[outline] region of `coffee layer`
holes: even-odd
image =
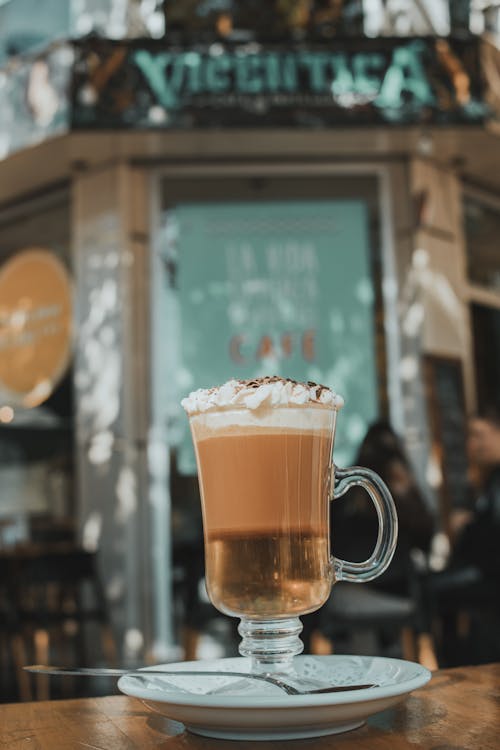
[[[332,433],[327,431],[296,431],[274,432],[265,431],[234,435],[221,434],[196,441],[200,486],[204,509],[205,534],[234,532],[243,533],[287,533],[304,529],[316,534],[326,534],[330,485],[330,467],[332,447]]]

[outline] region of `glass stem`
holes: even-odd
[[[293,657],[303,652],[304,645],[299,637],[302,630],[302,623],[298,617],[293,618],[257,620],[242,618],[237,630],[242,638],[239,648],[240,655],[251,658],[251,668],[254,673],[285,673],[293,670]]]

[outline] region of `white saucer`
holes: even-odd
[[[361,690],[307,695],[286,695],[278,688],[256,680],[251,690],[238,691],[236,680],[223,677],[152,677],[151,685],[144,685],[143,681],[130,676],[121,677],[117,685],[123,693],[143,700],[147,706],[164,716],[183,723],[192,733],[222,739],[268,740],[300,739],[344,732],[361,726],[368,717],[400,702],[409,692],[424,685],[431,678],[431,673],[419,664],[391,658],[334,655],[330,656],[301,656],[295,658],[294,665],[299,674],[333,685],[374,684],[378,686]],[[250,671],[250,661],[244,657],[160,665],[147,669],[153,673],[155,669],[184,670]],[[225,689],[234,684],[234,692],[208,693],[216,689]]]

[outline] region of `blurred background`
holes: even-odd
[[[27,663],[136,665],[237,654],[236,623],[218,614],[206,599],[198,487],[187,421],[178,403],[191,389],[269,373],[323,383],[345,395],[334,456],[339,466],[358,462],[378,470],[393,491],[401,521],[400,543],[392,569],[375,584],[357,588],[341,583],[323,609],[303,622],[307,651],[385,654],[415,659],[432,668],[499,660],[500,396],[500,2],[455,0],[0,0],[0,701],[113,692],[114,683],[32,680],[20,668]],[[374,542],[374,520],[362,497],[352,495],[332,506],[333,549],[339,556],[364,559]]]

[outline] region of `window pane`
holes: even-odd
[[[312,380],[336,388],[346,399],[350,409],[339,421],[336,457],[340,464],[351,460],[369,422],[377,416],[377,387],[373,315],[374,291],[370,268],[367,207],[362,200],[286,201],[199,204],[193,203],[178,204],[164,214],[165,259],[170,268],[178,264],[174,285],[178,296],[179,339],[176,346],[180,357],[179,370],[168,379],[178,384],[178,392],[172,395],[177,405],[188,390],[219,384],[231,378],[252,378],[266,374],[279,374],[299,380]],[[179,450],[179,468],[184,473],[195,472],[194,457],[185,418],[178,420],[184,431]]]
[[[473,305],[471,309],[474,339],[474,360],[478,407],[482,409],[498,402],[499,397],[498,386],[500,379],[500,311],[480,305]]]
[[[500,209],[471,198],[466,198],[464,214],[465,218],[465,230],[468,271],[468,277],[471,282],[492,290],[500,292]]]

